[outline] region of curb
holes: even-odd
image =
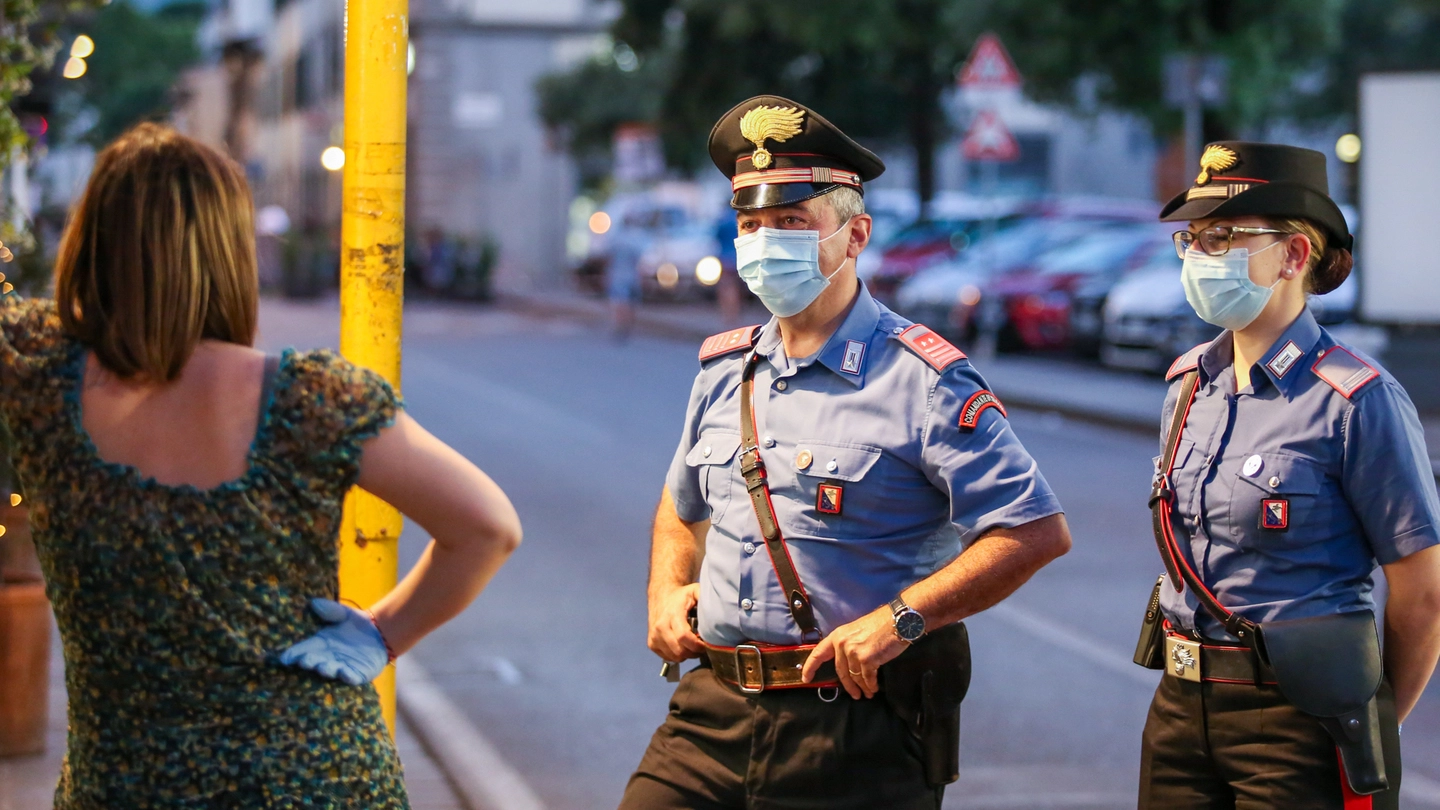
[[[417,661],[407,659],[396,669],[398,707],[415,736],[449,780],[462,804],[469,810],[546,810],[545,805],[517,770],[505,760],[496,747],[473,724],[463,710],[446,695]]]

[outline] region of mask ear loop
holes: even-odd
[[[830,235],[818,240],[817,244],[822,243],[845,231],[855,218],[853,216],[848,219],[834,232]],[[837,274],[843,269],[846,264],[850,262],[851,258],[847,256],[845,260],[830,274],[824,277],[827,283]]]

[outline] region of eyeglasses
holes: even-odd
[[[1234,234],[1256,235],[1261,234],[1286,234],[1290,232],[1272,229],[1236,226],[1216,226],[1204,230],[1197,235],[1187,230],[1174,232],[1173,239],[1177,254],[1183,260],[1188,249],[1196,245],[1205,253],[1211,256],[1220,256],[1226,254],[1231,248]]]

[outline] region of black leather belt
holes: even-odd
[[[744,644],[733,647],[720,647],[706,644],[706,650],[710,666],[718,679],[737,687],[744,693],[758,693],[771,689],[818,688],[838,687],[839,683],[832,660],[821,664],[813,681],[807,684],[801,681],[803,665],[816,645],[778,646],[755,644]]]
[[[1277,681],[1273,671],[1248,647],[1215,642],[1170,630],[1165,638],[1165,675],[1195,682],[1209,682],[1254,685],[1275,685]]]

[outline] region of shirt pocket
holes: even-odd
[[[873,472],[882,455],[881,448],[864,445],[816,440],[803,440],[797,444],[794,459],[799,459],[808,452],[810,463],[801,470],[798,461],[792,459],[796,474],[796,485],[799,490],[796,521],[802,533],[819,537],[840,539],[870,536],[876,533],[875,518],[885,512],[875,501],[880,494],[874,480],[879,474]],[[825,501],[821,500],[821,487],[826,488]]]
[[[696,470],[701,494],[710,510],[710,519],[713,524],[719,522],[723,516],[731,499],[735,473],[732,463],[740,443],[739,433],[720,431],[704,431],[686,456],[686,464]]]
[[[1324,497],[1326,478],[1323,468],[1311,459],[1281,454],[1261,453],[1244,456],[1246,460],[1258,455],[1262,462],[1259,472],[1247,476],[1243,465],[1234,474],[1235,485],[1229,501],[1230,510],[1229,523],[1232,537],[1241,546],[1291,545],[1302,544],[1322,539],[1327,533],[1326,527],[1330,519],[1329,498]]]
[[[1199,475],[1203,474],[1203,463],[1190,464],[1196,446],[1192,440],[1182,438],[1178,444],[1171,474],[1171,486],[1175,494],[1175,506],[1183,514],[1188,514],[1191,510],[1191,501]],[[1163,455],[1153,458],[1153,464],[1156,472],[1163,472],[1159,466],[1164,460]]]

